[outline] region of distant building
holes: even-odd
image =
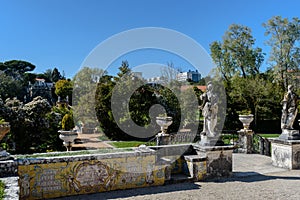
[[[46,82],[45,79],[36,78],[34,83],[32,84],[31,85],[30,81],[27,89],[27,93],[24,97],[24,101],[27,102],[31,101],[34,98],[38,96],[40,96],[46,99],[47,99],[50,104],[53,104],[53,100],[52,93],[54,90],[54,83],[50,82]]]
[[[166,78],[161,76],[162,77],[154,77],[147,79],[148,84],[162,84],[166,82]]]
[[[142,74],[142,72],[132,72],[132,75],[135,77],[139,79],[143,79]]]
[[[197,71],[199,70],[193,71],[189,70],[188,72],[182,72],[177,74],[177,80],[183,82],[185,81],[198,82],[201,80],[201,74]]]

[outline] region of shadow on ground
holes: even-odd
[[[82,195],[59,198],[57,199],[72,200],[84,200],[88,199],[91,200],[96,199],[98,200],[100,195],[101,196],[100,200],[116,199],[121,198],[133,198],[137,196],[148,195],[164,193],[180,191],[198,190],[202,187],[201,186],[194,183],[193,183],[188,182],[188,183],[173,184],[162,186],[157,186],[142,188],[131,189],[123,190],[117,190],[108,192],[104,192],[99,195],[99,193],[94,194]]]
[[[207,180],[206,182],[236,182],[234,181],[243,182],[254,182],[270,180],[278,179],[279,180],[300,180],[300,176],[280,176],[266,175],[258,173],[253,171],[254,172],[233,172],[233,176],[228,178],[223,178]],[[299,169],[299,173],[300,175],[300,171]]]

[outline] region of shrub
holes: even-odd
[[[75,126],[73,118],[73,115],[71,114],[65,114],[62,120],[62,129],[66,131],[72,130]]]
[[[4,199],[4,193],[5,185],[0,179],[0,200]]]

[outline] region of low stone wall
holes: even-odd
[[[16,161],[12,160],[9,160],[5,161],[0,161],[0,177],[5,177],[16,176],[17,174],[17,167],[18,163]]]
[[[97,155],[86,155],[71,157],[60,157],[29,159],[22,159],[18,160],[18,168],[20,192],[20,199],[38,199],[51,198],[75,195],[101,192],[113,190],[133,188],[152,186],[163,185],[165,181],[165,170],[166,166],[162,165],[157,165],[156,160],[155,151],[149,151],[145,152],[135,151],[136,152],[117,153]]]
[[[163,185],[163,184],[175,182],[176,174],[186,174],[187,180],[200,181],[205,179],[231,175],[232,169],[232,153],[233,147],[229,146],[213,147],[204,147],[188,144],[190,145],[178,145],[156,146],[147,148],[137,148],[133,151],[116,153],[94,154],[88,154],[73,156],[45,157],[45,154],[40,154],[38,158],[30,158],[18,159],[14,161],[8,161],[4,164],[0,162],[2,172],[8,175],[10,170],[12,175],[18,174],[20,191],[19,196],[20,199],[43,199],[102,192],[114,190]]]

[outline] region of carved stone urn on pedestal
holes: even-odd
[[[250,124],[253,120],[254,118],[253,114],[249,114],[247,115],[239,115],[239,119],[242,123],[244,128],[244,130],[249,130]]]
[[[173,117],[169,117],[165,116],[166,117],[156,117],[156,122],[161,128],[161,132],[157,134],[156,139],[157,137],[157,145],[167,145],[169,142],[169,134],[167,132],[168,127],[173,123],[172,118]]]
[[[67,149],[67,151],[71,151],[71,149],[75,139],[78,137],[78,133],[73,130],[73,129],[75,126],[72,114],[65,114],[62,120],[62,129],[64,130],[57,131],[60,133],[59,138],[63,140],[64,141],[63,143],[64,145]]]
[[[239,142],[238,140],[239,146],[240,147],[236,150],[240,153],[252,153],[253,151],[253,132],[250,128],[249,130],[250,124],[254,118],[253,114],[250,114],[246,115],[239,115],[239,120],[242,122],[243,126],[243,130],[242,128],[239,132],[238,130],[239,138]]]
[[[74,145],[74,140],[78,137],[78,133],[74,131],[67,131],[62,130],[58,131],[60,133],[59,137],[62,141],[63,139],[63,144],[67,149],[67,151],[71,151],[72,147],[73,143]]]

